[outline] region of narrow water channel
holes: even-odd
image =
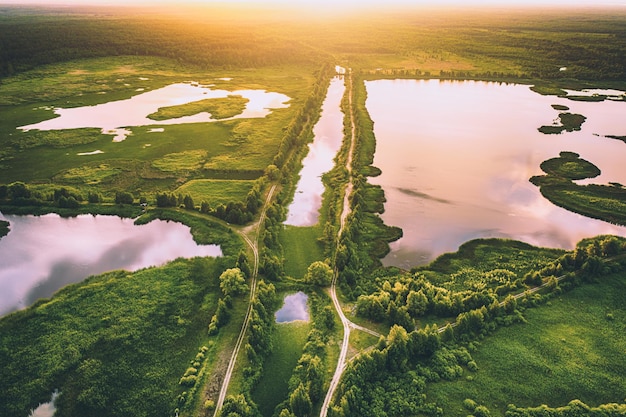
[[[62,218],[55,214],[40,216],[17,216],[0,214],[0,219],[10,221],[10,233],[0,240],[0,316],[33,304],[37,299],[48,297],[64,286],[81,281],[88,276],[118,269],[135,270],[150,266],[157,266],[179,257],[212,256],[222,256],[221,247],[214,245],[199,245],[194,242],[188,227],[178,223],[157,220],[145,225],[135,226],[132,219],[124,219],[113,216],[99,216],[83,215],[71,218]]]
[[[331,80],[326,97],[323,104],[320,118],[313,130],[314,134],[314,141],[308,145],[309,149],[307,155],[303,160],[303,164],[293,201],[289,206],[285,224],[295,226],[312,226],[317,224],[322,201],[322,195],[324,191],[324,186],[321,178],[323,174],[331,170],[334,164],[334,158],[341,146],[343,135],[343,113],[340,107],[345,88],[343,76],[336,76]]]

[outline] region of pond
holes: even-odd
[[[296,321],[309,321],[309,315],[307,303],[308,297],[304,292],[298,292],[294,294],[286,295],[284,299],[283,305],[275,314],[276,323],[284,323]]]
[[[31,411],[29,417],[53,417],[56,411],[55,402],[59,394],[56,390],[52,395],[50,402],[45,403],[41,404],[35,409]]]
[[[382,186],[387,200],[382,217],[385,223],[403,228],[404,236],[391,244],[392,252],[382,261],[386,265],[408,267],[426,263],[443,253],[457,250],[461,243],[475,238],[492,237],[517,239],[536,245],[571,249],[580,239],[601,234],[626,235],[626,229],[569,212],[548,202],[529,181],[530,176],[542,174],[540,163],[565,151],[575,152],[602,169],[602,175],[592,180],[596,183],[616,182],[626,184],[626,172],[623,161],[626,154],[626,144],[604,136],[626,134],[626,103],[613,101],[595,102],[574,101],[553,96],[542,96],[531,91],[529,86],[469,81],[409,80],[378,80],[366,83],[368,97],[366,105],[373,120],[377,144],[374,165],[382,170],[382,175],[369,180]],[[551,135],[540,134],[538,127],[552,124],[560,112],[551,107],[555,104],[567,106],[570,112],[587,116],[580,131]]]
[[[178,223],[157,220],[145,225],[135,226],[133,220],[110,216],[99,216],[83,215],[72,218],[63,218],[54,214],[42,216],[17,216],[0,214],[0,219],[10,221],[10,233],[0,240],[0,316],[33,304],[37,299],[50,296],[59,289],[69,284],[81,281],[88,276],[118,269],[135,270],[150,266],[157,266],[179,257],[212,256],[222,256],[221,247],[214,245],[199,245],[194,242],[188,227]]]
[[[303,166],[294,196],[293,202],[289,205],[287,217],[285,224],[295,226],[312,226],[317,224],[324,190],[324,186],[321,178],[323,174],[331,170],[334,164],[334,158],[341,145],[343,137],[343,113],[340,106],[345,89],[343,77],[337,76],[332,79],[322,107],[320,118],[313,129],[314,141],[308,145],[308,152],[303,161]]]
[[[25,131],[36,129],[41,130],[52,130],[86,128],[100,128],[104,134],[115,135],[114,141],[120,142],[133,132],[127,127],[153,125],[166,125],[190,123],[211,122],[216,121],[209,113],[205,112],[179,118],[157,121],[147,118],[161,107],[174,106],[211,98],[224,98],[230,95],[239,95],[249,100],[243,112],[236,116],[220,121],[242,118],[259,118],[264,117],[270,113],[272,109],[285,108],[289,105],[285,103],[291,99],[283,94],[261,90],[243,90],[231,91],[216,89],[196,83],[176,83],[123,100],[113,101],[97,105],[72,108],[57,108],[53,110],[57,117],[34,124],[18,127]]]

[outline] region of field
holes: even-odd
[[[544,403],[552,407],[563,406],[576,398],[591,406],[622,401],[626,364],[623,353],[626,348],[626,342],[623,337],[625,331],[626,313],[623,308],[623,294],[626,289],[625,274],[621,273],[601,278],[601,282],[579,288],[562,294],[545,305],[535,309],[528,309],[524,314],[528,323],[499,329],[492,335],[476,344],[476,351],[471,353],[479,368],[477,372],[464,372],[470,378],[432,384],[427,391],[428,400],[443,406],[448,416],[466,416],[469,412],[461,406],[464,399],[469,398],[490,409],[492,416],[503,416],[509,403],[521,407],[534,407]]]
[[[323,260],[323,254],[322,247],[318,240],[321,234],[319,226],[309,227],[303,227],[285,226],[280,235],[280,241],[285,254],[285,271],[286,275],[299,279],[303,278],[309,265],[313,262],[319,260]]]
[[[276,324],[273,334],[273,350],[266,360],[264,367],[264,372],[257,386],[251,394],[258,405],[262,416],[271,416],[276,406],[287,398],[289,392],[288,383],[294,369],[298,362],[309,331],[309,324],[304,322],[293,322]]]

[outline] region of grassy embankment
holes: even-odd
[[[558,296],[540,308],[527,310],[524,314],[527,323],[499,329],[491,336],[478,343],[472,355],[479,369],[469,377],[450,382],[442,382],[429,385],[427,392],[428,399],[443,407],[449,416],[465,416],[470,412],[461,405],[467,397],[490,409],[492,416],[504,416],[508,404],[514,404],[519,407],[529,407],[546,404],[552,407],[563,406],[576,398],[591,406],[623,401],[623,377],[626,373],[626,364],[623,353],[626,348],[626,342],[622,336],[626,330],[626,314],[623,308],[623,294],[626,289],[623,273],[602,277],[600,282],[582,287]]]
[[[592,178],[600,174],[600,170],[593,164],[580,158],[577,154],[570,152],[562,152],[560,158],[553,158],[542,163],[541,167],[547,175],[531,177],[530,181],[539,187],[543,196],[553,203],[568,210],[585,216],[602,220],[615,224],[626,225],[626,191],[621,184],[605,185],[578,185],[571,180]]]

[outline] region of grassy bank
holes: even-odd
[[[626,330],[626,314],[623,309],[623,294],[626,289],[625,277],[621,273],[602,278],[598,283],[582,287],[558,296],[540,308],[526,310],[525,315],[527,323],[500,329],[490,337],[475,345],[477,349],[472,354],[479,370],[466,379],[432,384],[427,391],[428,400],[435,402],[445,410],[445,416],[467,416],[468,410],[463,408],[463,401],[468,398],[490,409],[492,416],[504,416],[508,404],[514,404],[519,407],[528,407],[546,404],[552,407],[564,406],[574,399],[579,399],[591,406],[623,401],[623,377],[626,373],[626,361],[622,353],[626,347],[626,342],[622,336]]]

